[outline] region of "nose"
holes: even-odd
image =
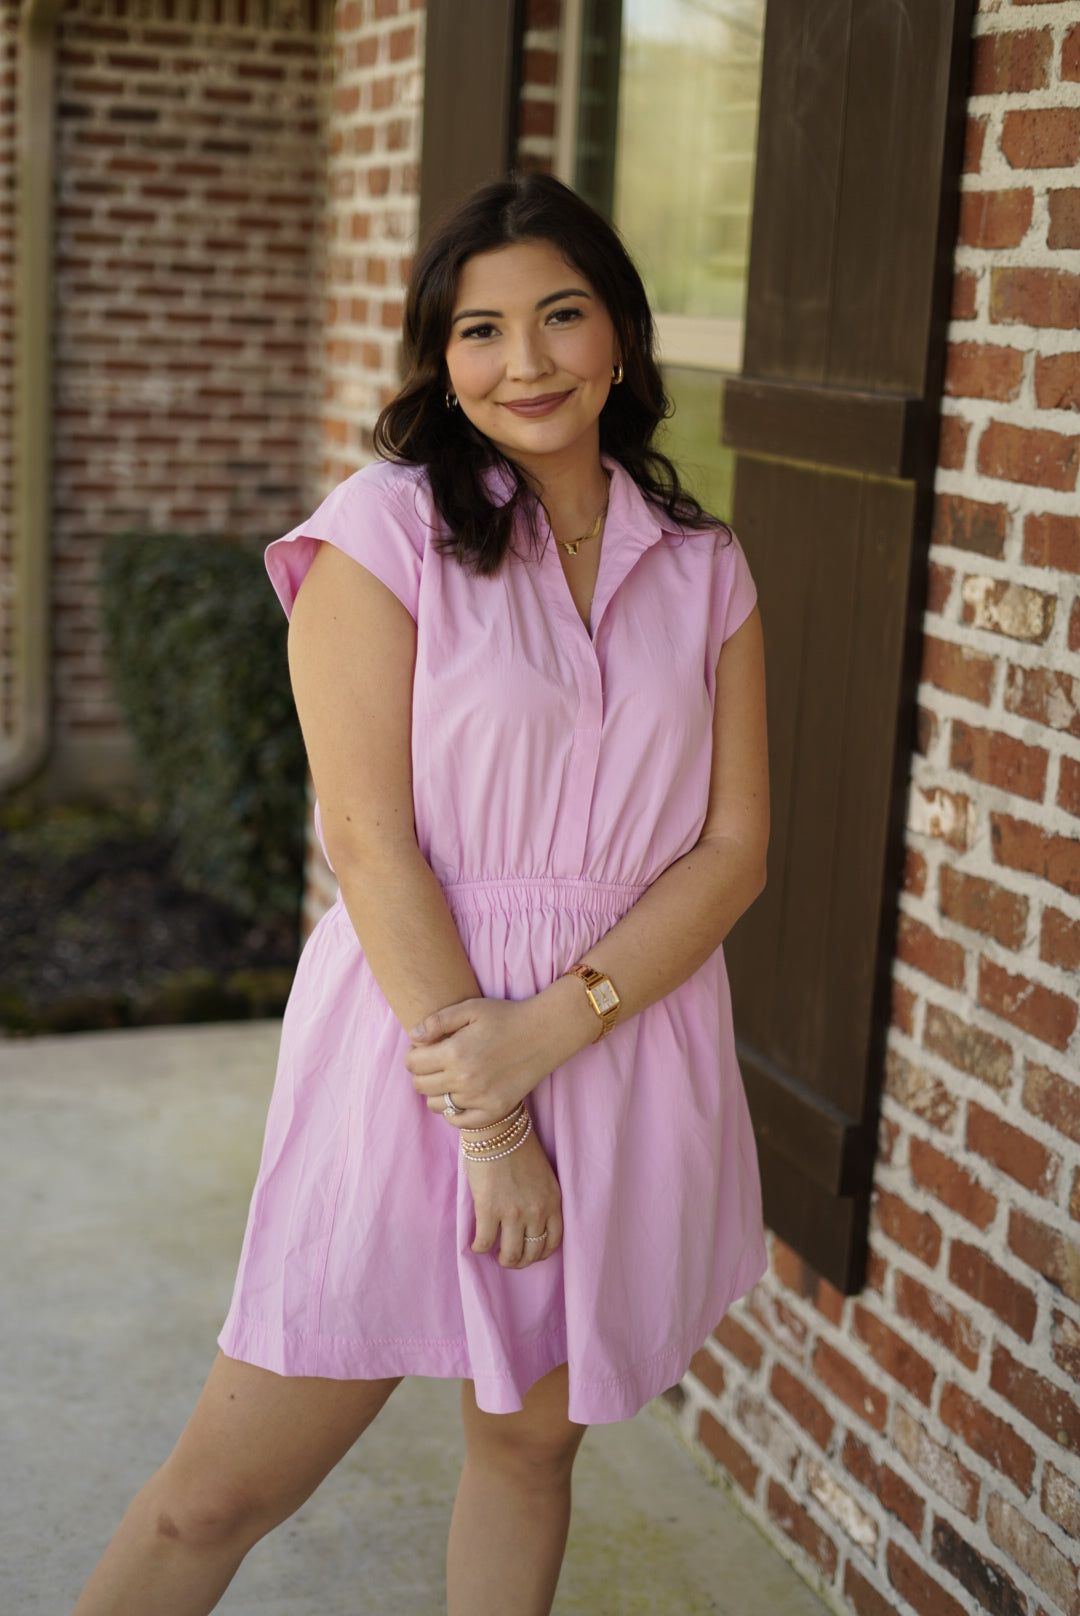
[[[541,337],[533,330],[523,329],[512,334],[507,355],[506,370],[509,379],[523,381],[534,380],[550,372],[553,368],[549,357],[546,353]]]

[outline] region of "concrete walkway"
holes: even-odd
[[[227,1304],[274,1066],[278,1023],[125,1032],[0,1044],[0,1204],[4,1233],[0,1265],[0,1611],[15,1616],[64,1616],[133,1491],[169,1450],[201,1384]],[[591,1431],[577,1465],[575,1521],[555,1609],[559,1616],[697,1616],[822,1616],[825,1609],[716,1486],[709,1485],[663,1421],[647,1410],[630,1423]],[[218,1609],[229,1616],[433,1616],[443,1609],[443,1547],[461,1454],[455,1382],[413,1381],[403,1385],[363,1440],[300,1514],[254,1550]]]

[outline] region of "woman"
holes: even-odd
[[[612,229],[558,181],[529,176],[484,187],[437,229],[415,263],[404,322],[408,377],[376,429],[384,460],[342,483],[310,520],[268,549],[267,568],[290,617],[290,669],[320,806],[321,833],[342,894],[305,949],[284,1023],[280,1065],[232,1308],[207,1385],[173,1455],[137,1497],[76,1608],[78,1616],[183,1616],[212,1609],[250,1545],[299,1506],[409,1373],[462,1377],[467,1456],[449,1535],[450,1616],[537,1616],[550,1610],[567,1533],[572,1462],[588,1422],[625,1418],[680,1376],[708,1331],[765,1268],[757,1166],[734,1050],[720,941],[763,886],[768,822],[762,644],[753,586],[734,536],[691,501],[650,441],[665,407],[642,283]]]

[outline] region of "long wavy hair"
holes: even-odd
[[[722,527],[682,486],[675,466],[651,441],[660,423],[672,413],[656,359],[654,324],[641,278],[615,229],[566,185],[544,174],[516,175],[478,188],[438,221],[419,251],[409,280],[403,328],[406,375],[399,392],[380,414],[374,433],[375,448],[385,459],[426,467],[435,506],[449,533],[438,542],[464,565],[483,575],[496,574],[510,549],[517,516],[523,511],[534,542],[537,534],[537,492],[523,471],[470,423],[462,410],[447,408],[448,377],[445,359],[460,274],[468,258],[531,240],[549,243],[593,286],[612,320],[624,372],[623,384],[612,387],[599,419],[600,451],[622,465],[646,496],[681,527]],[[502,504],[491,497],[489,472],[500,467],[512,492]]]

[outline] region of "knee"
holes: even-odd
[[[530,1486],[562,1486],[568,1481],[585,1428],[566,1424],[555,1428],[523,1430],[515,1425],[512,1416],[486,1428],[479,1443],[485,1457],[505,1473],[515,1475]]]
[[[212,1550],[234,1545],[250,1546],[276,1523],[259,1498],[243,1489],[207,1479],[204,1483],[193,1481],[181,1486],[164,1484],[155,1489],[149,1501],[154,1535],[163,1548],[168,1545],[188,1551]]]

